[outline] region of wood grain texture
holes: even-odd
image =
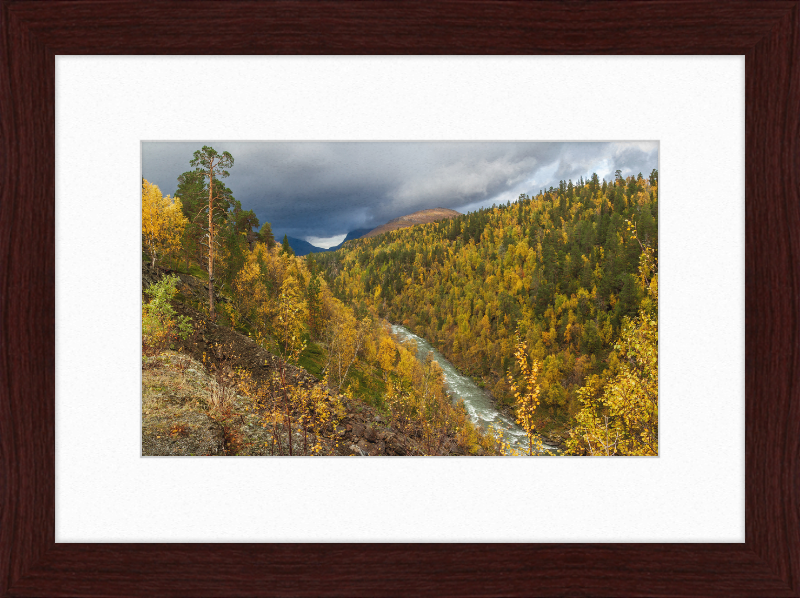
[[[0,592],[1,596],[201,596],[322,595],[765,596],[800,596],[800,494],[799,299],[800,271],[800,12],[797,0],[750,2],[406,2],[154,2],[78,1],[2,2],[0,77],[0,135],[4,154],[0,202]],[[179,54],[746,54],[746,544],[548,544],[364,545],[54,544],[54,340],[55,336],[54,155],[54,56],[58,54]]]

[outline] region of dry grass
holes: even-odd
[[[251,397],[236,393],[230,372],[225,375],[212,375],[197,361],[188,356],[166,351],[159,356],[144,358],[142,373],[142,454],[149,456],[208,455],[270,455],[273,442],[273,427]],[[275,431],[282,439],[282,446],[288,446],[288,437],[283,429]],[[302,437],[296,433],[292,443],[298,450],[302,445]]]

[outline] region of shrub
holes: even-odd
[[[178,338],[186,339],[192,331],[191,318],[177,315],[170,302],[177,292],[176,285],[179,277],[173,275],[162,278],[158,282],[151,284],[144,292],[152,299],[142,306],[142,333],[143,351],[150,354],[157,354],[171,346],[172,342]]]

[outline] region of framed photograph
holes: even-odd
[[[117,2],[4,3],[3,128],[9,163],[2,188],[3,392],[0,443],[6,491],[1,506],[2,595],[318,595],[337,594],[490,595],[798,595],[798,535],[793,483],[798,451],[794,366],[797,339],[794,231],[799,222],[796,176],[800,77],[794,58],[799,43],[797,1],[726,5],[674,2],[552,4],[548,3],[313,3],[300,13],[295,3],[207,5],[200,20],[189,5],[144,6]],[[161,245],[143,257],[139,230],[148,164],[142,140],[201,143],[240,138],[249,125],[252,138],[277,142],[368,142],[660,140],[658,172],[672,207],[659,217],[660,305],[662,376],[658,457],[647,459],[151,459],[142,457],[141,402],[142,269],[176,268],[191,246],[170,255]],[[656,182],[637,172],[615,178],[627,205],[636,184],[646,191]],[[302,230],[305,241],[327,244],[342,231]],[[585,137],[559,135],[571,113]],[[353,454],[376,447],[366,434],[351,444]],[[193,266],[217,273],[202,254]],[[154,202],[177,190],[165,188],[151,194]],[[285,219],[282,227],[288,246],[294,231]],[[379,57],[325,57],[331,54],[375,54]],[[170,442],[183,438],[182,430],[169,428]],[[659,61],[639,54],[681,55]],[[223,451],[237,447],[233,436],[222,443]],[[746,92],[740,107],[730,89]],[[653,121],[653,136],[637,133]],[[679,313],[684,327],[668,328]],[[444,449],[430,436],[430,451]]]

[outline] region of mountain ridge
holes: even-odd
[[[391,231],[412,226],[419,224],[423,224],[451,218],[462,215],[461,213],[451,209],[438,207],[434,208],[421,210],[394,219],[384,224],[373,229],[364,235],[363,238],[370,238]]]
[[[291,248],[297,256],[303,256],[312,253],[330,252],[338,250],[343,246],[345,242],[362,237],[366,233],[371,229],[359,228],[348,232],[344,240],[340,243],[329,248],[324,248],[316,246],[302,239],[286,236]]]
[[[329,248],[322,248],[314,245],[305,240],[287,236],[289,244],[296,256],[303,256],[313,253],[332,252],[341,248],[347,241],[359,238],[368,238],[377,236],[386,232],[455,217],[463,215],[458,211],[446,208],[437,207],[437,208],[424,209],[401,216],[372,229],[361,228],[350,231],[342,242]]]

